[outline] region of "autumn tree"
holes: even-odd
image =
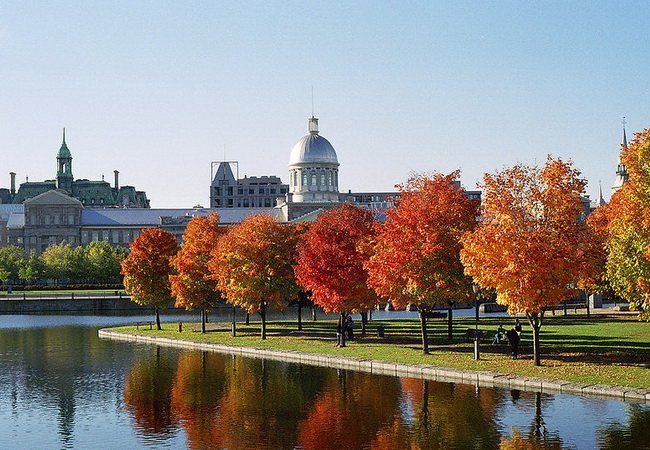
[[[171,306],[174,300],[171,292],[169,276],[173,273],[172,259],[178,251],[178,244],[173,234],[158,228],[143,229],[140,235],[130,245],[131,250],[127,258],[123,260],[121,264],[125,290],[136,303],[143,305],[152,305],[155,311],[156,329],[161,330],[159,310]]]
[[[374,232],[375,221],[371,212],[348,204],[344,204],[339,207],[321,213],[316,221],[312,223],[299,245],[298,262],[296,269],[296,275],[299,283],[304,289],[312,291],[312,301],[323,308],[327,312],[335,312],[340,314],[341,323],[345,323],[347,313],[366,311],[377,303],[376,293],[366,285],[368,276],[364,264],[370,255],[364,251],[363,244],[371,238]],[[345,333],[342,333],[341,346],[345,346]]]
[[[615,195],[615,204],[610,206],[614,210],[611,215],[611,221],[609,225],[607,276],[616,294],[628,301],[631,309],[638,310],[642,319],[650,320],[650,159],[650,127],[642,132],[636,134],[635,138],[622,153],[622,162],[627,168],[629,179]]]
[[[197,216],[190,220],[186,227],[183,237],[184,243],[172,261],[176,273],[170,276],[172,294],[176,299],[176,306],[185,308],[189,310],[197,309],[201,310],[201,332],[206,333],[206,315],[209,310],[222,300],[221,295],[217,287],[217,281],[209,275],[208,264],[211,258],[211,252],[215,249],[219,239],[224,233],[224,228],[219,226],[219,215],[215,212],[205,216]]]
[[[261,333],[262,339],[266,339],[266,317],[267,307],[282,309],[286,306],[286,300],[295,297],[299,289],[295,281],[293,267],[296,263],[298,233],[293,225],[281,225],[270,216],[261,214],[248,217],[238,225],[234,226],[220,239],[209,266],[211,272],[217,281],[217,289],[225,295],[228,303],[242,307],[250,313],[259,312],[262,320]]]
[[[534,365],[540,365],[540,343],[539,334],[546,308],[556,306],[562,301],[575,295],[576,290],[570,286],[578,281],[582,269],[579,250],[583,224],[579,222],[583,206],[580,198],[586,184],[572,164],[549,156],[543,167],[519,164],[495,173],[485,175],[483,185],[484,191],[480,225],[471,233],[467,233],[463,239],[464,246],[461,255],[466,271],[481,287],[495,289],[498,303],[507,305],[510,314],[525,313],[533,332]]]
[[[448,175],[436,174],[412,177],[405,185],[398,186],[400,191],[398,205],[388,210],[386,219],[377,238],[373,256],[368,260],[369,284],[381,297],[388,298],[396,308],[403,308],[410,304],[416,305],[420,316],[423,354],[429,353],[426,322],[426,315],[431,306],[471,298],[471,279],[464,274],[459,255],[461,246],[460,237],[476,225],[477,202],[469,198],[458,182],[459,170]]]

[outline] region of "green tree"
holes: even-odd
[[[6,247],[0,248],[0,281],[4,282],[17,281],[19,278],[19,270],[24,257],[24,253],[22,248],[12,245]]]
[[[45,276],[54,280],[69,279],[73,274],[74,249],[71,244],[66,242],[59,243],[48,246],[46,250],[42,253],[41,258],[45,268]]]
[[[93,242],[87,245],[85,249],[85,261],[87,265],[90,278],[97,281],[102,280],[110,280],[118,278],[120,274],[120,266],[124,253],[103,240],[99,242]]]
[[[630,308],[640,311],[640,317],[650,321],[650,155],[650,127],[637,135],[627,148],[623,150],[622,161],[627,167],[629,180],[615,195],[610,206],[609,236],[607,246],[609,252],[607,264],[607,276],[615,293],[629,302]]]
[[[43,263],[33,250],[31,251],[27,258],[23,259],[20,266],[19,271],[19,278],[27,283],[31,283],[35,281],[44,277],[45,272],[45,268]]]

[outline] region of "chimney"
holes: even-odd
[[[16,179],[16,173],[14,172],[10,172],[10,191],[12,195],[14,195],[16,191],[15,181]]]
[[[114,170],[114,189],[119,190],[119,172],[118,170]]]

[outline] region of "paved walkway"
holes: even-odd
[[[444,382],[457,382],[484,387],[497,387],[545,393],[561,393],[612,398],[629,402],[650,404],[650,389],[594,384],[582,384],[559,380],[550,380],[483,371],[471,371],[420,364],[405,364],[331,355],[316,354],[293,351],[230,346],[182,339],[175,339],[115,332],[109,329],[100,329],[99,338],[146,343],[174,347],[201,350],[305,364],[395,376],[425,379]]]

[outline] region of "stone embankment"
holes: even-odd
[[[406,364],[332,355],[315,354],[293,351],[229,346],[203,342],[115,332],[109,329],[101,329],[98,337],[118,340],[145,343],[182,348],[217,352],[256,358],[261,358],[341,369],[353,370],[377,374],[424,379],[443,382],[453,382],[476,385],[482,387],[496,387],[547,393],[558,393],[609,398],[638,403],[650,403],[650,389],[594,384],[583,384],[559,380],[548,380],[539,378],[525,377],[493,372],[464,370],[419,364]]]
[[[45,313],[81,312],[136,311],[148,312],[153,309],[149,306],[141,306],[132,301],[127,295],[87,294],[82,295],[74,294],[45,294],[33,295],[11,294],[0,298],[0,314],[22,314]]]

